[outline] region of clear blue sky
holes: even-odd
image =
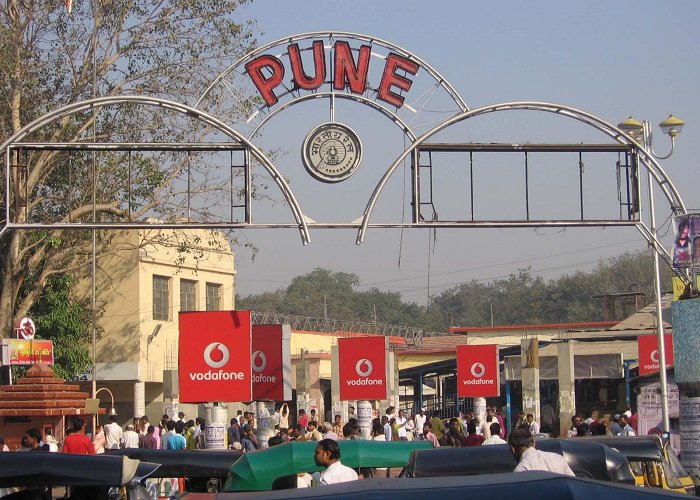
[[[581,109],[615,124],[630,115],[654,123],[656,147],[664,154],[669,144],[655,125],[671,113],[687,122],[677,142],[677,153],[662,163],[690,209],[700,209],[700,173],[695,160],[700,152],[700,104],[697,93],[700,71],[700,2],[693,0],[660,1],[632,0],[571,2],[561,1],[361,1],[257,1],[241,9],[242,16],[257,19],[260,45],[290,35],[312,31],[350,31],[376,36],[409,50],[436,68],[457,90],[471,108],[515,100],[557,102]],[[237,248],[237,292],[244,296],[286,286],[291,278],[319,267],[359,274],[363,291],[371,287],[402,292],[405,300],[425,303],[428,292],[434,294],[468,280],[490,281],[528,267],[546,279],[591,268],[601,259],[647,246],[635,229],[569,229],[565,230],[439,230],[433,253],[428,251],[430,237],[427,230],[398,231],[370,230],[364,245],[355,246],[355,231],[321,230],[312,231],[312,245],[302,247],[297,231],[248,231],[244,237],[261,250],[253,262],[247,249]],[[306,194],[301,201],[307,213],[316,219],[353,196],[346,193],[336,199]],[[299,161],[298,143],[285,141],[280,127],[280,165]],[[357,193],[360,208],[347,214],[348,221],[360,216],[372,186]],[[542,142],[552,124],[533,132],[536,139],[516,134],[515,140]],[[667,204],[658,202],[658,223],[665,223],[670,213]],[[285,120],[284,128],[310,130],[308,123]],[[494,206],[508,199],[507,190],[500,199],[493,199]],[[303,180],[291,179],[293,190]],[[664,240],[669,247],[672,238],[668,234]],[[373,163],[366,156],[363,168]]]

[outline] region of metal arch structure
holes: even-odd
[[[9,229],[29,229],[47,226],[56,229],[75,228],[77,224],[62,222],[49,224],[17,223],[11,222],[10,213],[11,190],[10,185],[10,149],[23,146],[22,140],[30,134],[64,117],[89,109],[128,103],[158,107],[185,115],[212,126],[238,142],[262,164],[279,188],[291,209],[304,245],[310,242],[308,225],[301,209],[288,184],[274,165],[261,151],[244,136],[218,119],[203,111],[172,101],[151,97],[124,95],[126,96],[101,97],[70,104],[48,113],[30,123],[21,129],[0,146],[0,151],[4,151],[6,159],[5,212],[6,222],[4,227],[0,229],[0,237]],[[80,223],[79,227],[83,229],[116,228],[188,228],[191,224],[169,223],[141,223],[137,222],[119,223],[100,223],[93,221],[89,223]],[[139,143],[123,144],[104,143],[86,145],[91,149],[114,149],[118,146],[125,149],[138,148]],[[253,225],[247,223],[241,224],[211,224],[201,223],[199,227],[245,227]],[[80,143],[72,143],[67,146],[79,147]],[[60,146],[46,143],[47,148]]]
[[[361,96],[342,93],[324,92],[320,93],[311,94],[300,96],[279,106],[265,117],[265,119],[258,124],[249,135],[250,140],[256,136],[259,130],[272,118],[293,105],[306,101],[326,98],[333,99],[337,98],[355,101],[368,106],[376,110],[393,121],[413,143],[418,138],[405,121],[384,107],[371,100]]]
[[[357,235],[356,244],[363,243],[368,229],[373,210],[389,179],[406,158],[418,151],[422,146],[430,147],[428,140],[436,134],[467,119],[499,111],[526,110],[547,112],[571,118],[591,126],[604,133],[620,144],[630,147],[638,156],[646,169],[660,188],[669,202],[674,214],[685,214],[687,211],[678,191],[656,159],[628,135],[617,127],[594,115],[565,105],[551,103],[522,101],[496,104],[475,109],[460,114],[446,120],[421,136],[402,153],[386,171],[376,186],[367,203]],[[670,256],[655,234],[641,219],[637,221],[579,221],[575,220],[557,221],[444,221],[446,222],[413,220],[413,226],[434,227],[540,227],[595,226],[634,225],[649,243],[670,265]],[[516,151],[518,145],[511,145]]]
[[[194,105],[195,108],[200,108],[213,89],[220,84],[225,85],[226,78],[240,66],[274,48],[284,44],[290,44],[300,41],[315,38],[326,38],[331,41],[335,38],[347,38],[381,46],[419,64],[422,69],[444,90],[457,106],[457,113],[468,111],[469,107],[456,90],[441,74],[424,60],[407,50],[386,40],[358,33],[339,31],[319,31],[315,32],[308,32],[279,39],[268,43],[247,54],[236,61],[219,75],[205,90]],[[392,118],[399,126],[405,130],[407,126],[396,113],[386,106],[374,103],[373,109],[382,108],[382,113]],[[315,93],[314,97],[339,97],[348,95],[343,92],[333,92]],[[284,109],[308,99],[293,98],[290,102],[284,104]],[[256,131],[273,116],[278,112],[273,112],[268,114],[255,129]],[[250,120],[268,106],[262,105],[247,119]],[[297,89],[292,88],[280,95],[285,96],[293,94]],[[365,104],[372,102],[369,98],[355,99]],[[371,56],[377,56],[373,51]],[[249,137],[254,137],[253,132]]]

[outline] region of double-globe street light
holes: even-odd
[[[653,238],[656,308],[660,387],[663,432],[670,433],[670,427],[668,405],[668,387],[666,373],[666,356],[664,338],[664,328],[662,316],[660,267],[659,258],[660,252],[655,217],[652,172],[647,168],[647,179],[649,203],[650,228]],[[684,122],[673,115],[669,115],[669,117],[662,121],[659,125],[663,133],[671,137],[671,151],[665,156],[659,155],[653,150],[652,139],[652,130],[650,122],[645,120],[640,122],[631,116],[617,125],[642,147],[649,154],[660,160],[669,158],[674,153],[675,138],[682,130]]]

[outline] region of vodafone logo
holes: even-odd
[[[470,370],[471,375],[475,378],[463,380],[463,385],[494,385],[496,380],[492,379],[487,379],[483,378],[486,372],[486,368],[484,364],[480,362],[476,362],[471,365]]]
[[[253,371],[257,373],[264,371],[267,365],[267,361],[266,356],[262,351],[255,351],[252,355],[251,362]]]
[[[660,360],[659,353],[658,349],[654,349],[650,354],[650,358],[652,362],[658,364]]]
[[[478,362],[473,364],[472,365],[470,369],[472,375],[477,378],[480,378],[484,376],[486,369],[483,363]]]
[[[218,369],[224,366],[228,363],[230,357],[228,348],[225,345],[218,342],[213,342],[206,347],[203,354],[205,363],[212,368]],[[219,361],[215,361],[212,357],[214,350],[217,350],[221,353]]]
[[[355,370],[358,375],[362,377],[368,377],[372,373],[373,367],[372,363],[368,359],[364,358],[356,362]],[[367,368],[363,369],[363,364]]]

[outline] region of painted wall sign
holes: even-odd
[[[368,77],[372,49],[370,45],[363,44],[354,52],[348,41],[336,41],[332,47],[332,75],[327,75],[326,51],[322,40],[314,40],[311,44],[312,57],[305,59],[301,56],[304,50],[296,42],[287,46],[288,64],[293,83],[300,90],[315,91],[325,83],[331,84],[333,90],[340,91],[348,90],[352,93],[360,95],[365,93],[369,86]],[[409,91],[413,82],[410,76],[415,76],[420,68],[418,63],[408,58],[392,52],[385,58],[382,76],[377,89],[377,98],[394,107],[399,108],[405,103],[402,94]],[[245,66],[248,75],[267,105],[274,106],[279,100],[274,90],[283,83],[287,70],[282,59],[273,55],[265,54],[249,61]]]
[[[252,401],[251,372],[251,318],[250,311],[209,311],[205,312],[179,312],[179,377],[180,403],[196,403],[222,401]]]
[[[283,401],[292,399],[291,382],[291,358],[290,351],[291,329],[289,325],[272,324],[268,325],[253,325],[252,330],[252,354],[251,358],[253,399],[257,401]]]
[[[500,391],[498,359],[498,345],[458,345],[457,350],[457,373],[458,397],[486,397],[499,396]]]
[[[342,338],[338,339],[339,365],[340,400],[384,400],[387,396],[386,351],[386,337],[379,336],[365,337]]]

